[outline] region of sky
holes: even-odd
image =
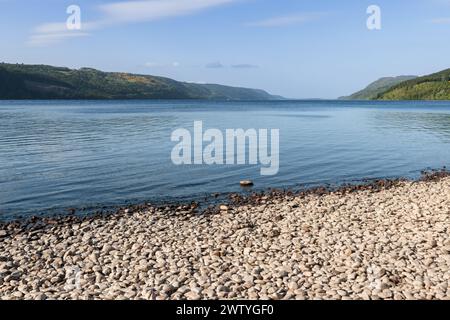
[[[70,0],[0,0],[0,61],[11,63],[46,64],[74,68],[91,67],[106,71],[115,71],[164,76],[183,81],[202,83],[214,83],[263,89],[271,93],[290,98],[322,98],[331,99],[358,91],[379,77],[403,75],[423,75],[450,68],[450,0],[224,0]],[[66,9],[71,5],[78,5],[81,15],[81,30],[68,30],[66,22],[69,16]],[[371,5],[377,5],[381,11],[381,30],[369,30],[366,23],[369,16],[366,9]]]

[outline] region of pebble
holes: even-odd
[[[0,226],[0,299],[190,299],[365,299],[441,299],[449,297],[450,241],[447,234],[450,229],[450,176],[436,181],[402,182],[393,187],[375,191],[361,190],[345,193],[333,192],[320,195],[314,194],[301,196],[287,195],[282,198],[261,197],[261,205],[233,205],[233,215],[225,204],[219,206],[220,214],[201,215],[182,213],[173,207],[132,210],[126,215],[109,215],[82,222],[56,223],[38,232],[7,225]]]
[[[252,186],[254,185],[253,181],[249,180],[242,180],[241,182],[240,180],[240,185],[243,186]]]

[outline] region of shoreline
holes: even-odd
[[[113,205],[108,207],[100,206],[91,208],[88,213],[78,214],[78,212],[85,212],[84,208],[63,208],[54,213],[26,216],[20,215],[16,218],[0,220],[0,230],[25,228],[31,230],[35,230],[59,224],[81,223],[98,219],[106,219],[111,216],[122,215],[131,215],[136,212],[156,210],[165,210],[169,216],[181,214],[204,215],[221,213],[220,206],[224,205],[230,208],[246,205],[254,206],[266,203],[276,199],[282,199],[286,197],[304,197],[312,194],[320,196],[332,193],[343,194],[367,190],[376,192],[394,187],[403,182],[437,181],[450,176],[450,172],[445,165],[440,169],[422,170],[419,177],[415,179],[406,177],[390,178],[361,179],[353,183],[325,184],[298,189],[294,191],[292,187],[286,188],[266,188],[253,191],[251,186],[247,193],[239,192],[214,193],[197,198],[191,201],[158,201],[152,202],[146,201],[124,205]]]
[[[247,199],[235,199],[235,203],[200,215],[191,207],[136,207],[106,216],[76,218],[72,217],[48,221],[35,222],[27,226],[11,223],[0,227],[0,299],[263,299],[449,299],[450,245],[448,234],[450,227],[450,174],[443,170],[425,174],[419,181],[383,180],[367,185],[341,187],[337,190],[316,189],[293,195],[288,192],[275,192],[268,196],[256,195]]]

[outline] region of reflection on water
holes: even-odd
[[[377,177],[415,176],[421,169],[448,166],[450,161],[450,102],[358,102],[324,101],[232,102],[164,101],[104,101],[68,102],[46,101],[16,102],[4,101],[0,103],[0,219],[20,214],[42,213],[52,209],[58,211],[71,207],[114,205],[127,202],[188,200],[217,192],[240,191],[239,181],[245,179],[254,180],[256,188],[309,186],[324,183],[337,183]],[[259,165],[219,166],[174,166],[170,160],[170,153],[174,144],[170,141],[171,131],[183,127],[192,131],[193,121],[202,120],[205,128],[231,129],[242,128],[280,128],[280,170],[278,175],[261,177]]]

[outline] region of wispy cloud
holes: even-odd
[[[67,25],[66,22],[58,22],[56,23],[46,23],[39,25],[32,30],[34,34],[62,33],[68,31]],[[75,31],[81,31],[86,32],[101,28],[101,27],[105,24],[99,21],[98,21],[96,22],[85,22],[81,24],[81,30],[72,30]]]
[[[301,24],[312,21],[317,20],[327,14],[325,13],[295,13],[297,14],[292,14],[281,16],[272,17],[267,19],[246,23],[246,26],[253,27],[279,27],[295,25]]]
[[[130,22],[149,21],[176,16],[189,15],[205,9],[221,5],[235,1],[236,0],[154,0],[140,1],[125,1],[101,5],[100,10],[106,15],[106,19],[112,22]]]
[[[175,61],[175,62],[170,63],[166,63],[150,62],[146,62],[144,65],[145,67],[150,68],[158,68],[171,67],[176,68],[180,66],[180,63]]]
[[[435,24],[450,24],[450,17],[446,18],[440,18],[432,19],[431,22]]]
[[[63,32],[43,33],[39,33],[30,35],[29,40],[28,38],[27,44],[31,46],[45,46],[60,42],[67,39],[74,38],[85,37],[90,35],[90,33],[67,30]]]
[[[214,62],[213,62],[206,64],[206,66],[204,67],[212,69],[217,69],[224,68],[224,65],[218,61]]]
[[[250,69],[259,68],[259,66],[252,64],[245,63],[239,64],[229,65],[224,65],[219,61],[214,61],[216,62],[212,62],[205,65],[206,68],[213,69],[233,68],[234,69]]]
[[[140,0],[136,1],[122,1],[103,4],[97,8],[102,14],[100,20],[87,22],[82,21],[82,32],[79,30],[67,30],[65,22],[53,23],[45,23],[38,26],[33,30],[28,40],[28,44],[33,45],[46,45],[58,42],[69,38],[87,36],[89,31],[100,29],[119,24],[137,22],[142,22],[158,20],[172,17],[195,14],[200,11],[237,1],[239,0]]]
[[[259,66],[251,64],[234,64],[236,65],[232,65],[231,67],[237,69],[250,69],[259,68]]]
[[[82,24],[81,30],[68,30],[66,23],[58,22],[60,23],[46,23],[39,25],[33,29],[31,34],[28,39],[27,44],[31,46],[45,46],[60,42],[67,39],[90,36],[90,31],[100,28],[100,23],[86,23]]]

